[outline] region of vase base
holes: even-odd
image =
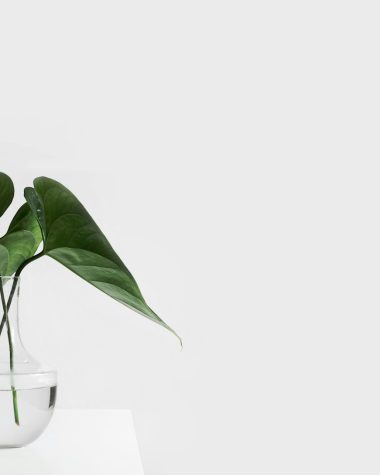
[[[43,433],[50,421],[54,411],[56,396],[56,386],[31,389],[16,390],[18,419],[19,424],[16,424],[14,412],[13,399],[14,396],[11,390],[0,390],[0,410],[2,421],[0,425],[0,449],[10,449],[23,447],[31,443]]]

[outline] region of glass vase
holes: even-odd
[[[55,406],[57,383],[57,376],[56,372],[43,366],[30,355],[25,348],[20,337],[18,309],[20,282],[20,277],[4,277],[0,278],[0,295],[1,299],[0,312],[0,448],[8,448],[21,447],[30,443],[40,436],[47,426],[52,416]]]

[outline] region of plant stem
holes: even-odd
[[[11,332],[8,315],[8,307],[5,301],[4,291],[3,286],[2,279],[0,276],[0,290],[1,300],[4,311],[6,321],[8,338],[9,349],[10,363],[10,374],[11,382],[12,398],[14,415],[15,423],[19,426],[19,418],[18,409],[17,394],[16,390],[14,386],[13,375],[14,366],[12,337]]]
[[[8,341],[9,347],[10,363],[11,383],[12,399],[15,423],[19,426],[19,416],[18,409],[17,392],[14,386],[13,381],[13,371],[14,367],[13,354],[13,347],[11,331],[8,317],[8,313],[17,287],[18,278],[25,266],[37,259],[43,255],[43,251],[31,257],[23,262],[16,271],[13,280],[12,286],[9,297],[6,304],[5,299],[3,285],[1,275],[0,278],[0,291],[1,299],[3,310],[3,316],[2,320],[0,324],[0,336],[6,323],[7,327]]]
[[[12,398],[14,414],[15,423],[19,426],[20,424],[19,420],[18,403],[17,398],[17,394],[16,390],[14,386],[11,387],[12,391]]]
[[[8,301],[6,305],[3,304],[4,313],[3,316],[2,320],[0,324],[0,335],[1,335],[4,325],[6,322],[6,316],[9,311],[17,285],[17,280],[18,279],[14,278],[11,291],[9,296]],[[2,287],[2,282],[1,285]],[[0,279],[1,281],[1,277]]]
[[[25,267],[27,265],[42,256],[45,253],[42,251],[28,259],[25,260],[19,267],[16,271],[15,274],[13,281],[12,287],[8,301],[6,307],[3,305],[4,312],[2,320],[0,324],[0,337],[3,330],[3,328],[6,322],[6,313],[9,312],[10,306],[12,302],[17,285],[18,277],[20,276],[21,272]]]

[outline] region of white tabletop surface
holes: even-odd
[[[130,411],[105,410],[56,410],[51,422],[43,435],[36,441],[27,447],[15,449],[0,450],[0,461],[1,473],[8,475],[104,475],[108,474],[117,475],[143,475],[143,471],[131,413]]]

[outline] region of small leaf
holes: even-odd
[[[5,236],[0,239],[0,275],[12,275],[24,261],[34,255],[41,241],[41,232],[37,223],[27,203],[25,203],[17,212],[11,223]],[[0,173],[0,217],[9,206],[13,199],[14,193],[14,188],[12,180],[5,173]]]
[[[0,275],[12,275],[24,261],[28,259],[34,255],[42,239],[41,232],[39,225],[34,216],[28,204],[24,203],[19,209],[11,222],[7,232],[0,240],[0,248],[3,247],[7,250],[7,266],[2,268]]]
[[[100,229],[80,202],[69,190],[59,183],[46,177],[40,177],[34,180],[34,187],[41,201],[46,229],[46,237],[44,253],[51,257],[106,294],[177,335],[146,303],[133,276],[113,249]]]
[[[18,268],[23,262],[34,254],[35,244],[35,239],[31,231],[17,231],[12,233],[7,234],[0,239],[0,246],[6,247],[9,257],[6,272],[2,274],[10,276],[14,274]]]
[[[0,172],[0,216],[2,216],[8,208],[12,201],[14,196],[14,188],[13,183],[10,177],[4,173]]]
[[[12,220],[8,229],[7,234],[22,230],[29,231],[33,234],[35,240],[35,244],[34,248],[33,255],[39,246],[42,240],[42,236],[40,227],[28,203],[24,203],[19,209],[16,214]]]

